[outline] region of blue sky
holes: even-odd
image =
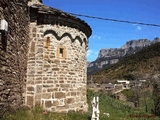
[[[43,0],[43,3],[48,6],[62,10],[65,12],[68,12],[78,14],[83,14],[91,16],[95,16],[105,18],[109,18],[123,20],[134,21],[138,22],[151,23],[160,25],[160,0],[77,0],[79,1],[73,0]],[[109,48],[119,48],[128,41],[130,40],[134,40],[146,38],[152,40],[156,37],[160,37],[160,27],[156,27],[139,25],[123,23],[119,23],[110,21],[106,21],[88,18],[82,17],[78,17],[80,18],[88,23],[92,29],[92,35],[89,39],[89,47],[87,57],[87,61],[94,61],[97,57],[100,50],[100,49]]]

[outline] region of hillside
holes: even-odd
[[[139,51],[131,55],[129,55],[125,57],[115,64],[105,68],[95,74],[93,81],[104,82],[111,81],[118,79],[125,79],[129,80],[142,79],[159,79],[160,77],[160,43],[156,43],[146,47]]]
[[[87,65],[87,74],[89,75],[93,74],[98,71],[104,68],[116,63],[121,59],[128,55],[132,54],[138,51],[147,46],[151,45],[155,43],[160,42],[160,40],[157,36],[153,41],[147,39],[131,40],[126,42],[126,44],[125,44],[120,48],[113,48],[105,49],[101,49],[96,60],[92,62],[88,62]]]

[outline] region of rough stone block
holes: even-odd
[[[36,31],[37,31],[35,27],[32,29],[32,32],[36,33]]]
[[[50,99],[51,97],[51,93],[43,93],[42,96],[43,99]]]
[[[48,108],[52,107],[52,101],[45,101],[45,107]]]
[[[82,96],[81,99],[81,101],[85,101],[86,100],[86,96]]]
[[[53,71],[59,71],[59,68],[52,68]]]
[[[40,105],[41,103],[41,94],[37,94],[36,96],[35,94],[35,105]]]
[[[31,43],[30,52],[35,52],[35,42],[33,42]]]
[[[76,96],[76,92],[71,92],[71,96]]]
[[[64,83],[65,81],[64,80],[60,80],[59,83]]]
[[[42,81],[35,81],[35,84],[42,84]]]
[[[52,80],[48,80],[45,82],[49,83],[53,83],[54,81]]]
[[[42,86],[47,88],[48,87],[53,87],[53,84],[45,84]]]
[[[40,53],[38,52],[43,53],[43,48],[38,48],[37,52]]]
[[[43,77],[43,80],[48,80],[50,78],[47,77]]]
[[[65,101],[66,104],[71,104],[75,102],[75,99],[73,98],[69,98],[65,99]]]
[[[32,86],[30,86],[26,88],[28,89],[26,90],[30,91],[34,91],[34,87]]]
[[[33,96],[27,96],[27,105],[32,106],[33,106],[33,99],[34,101]]]
[[[42,74],[41,70],[40,72],[37,72],[37,74],[42,75]]]
[[[53,106],[58,106],[59,104],[58,100],[53,100]]]
[[[37,85],[36,88],[36,93],[41,93],[42,91],[42,85]]]
[[[64,92],[55,92],[55,98],[62,99],[60,98],[65,98],[66,96]]]
[[[46,68],[50,68],[50,65],[45,65],[42,67]]]
[[[45,89],[43,89],[43,93],[46,93],[48,91]]]
[[[65,106],[58,106],[57,105],[56,110],[63,113],[67,113],[69,108],[69,106],[67,105]]]
[[[59,85],[63,88],[70,88],[70,84],[61,84]]]
[[[48,87],[47,92],[53,92],[58,91],[58,88],[49,88]]]

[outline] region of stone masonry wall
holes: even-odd
[[[87,39],[86,35],[82,32],[76,29],[65,26],[53,25],[37,25],[35,21],[30,24],[30,38],[28,58],[27,80],[25,104],[29,106],[33,106],[39,104],[43,106],[43,108],[49,111],[58,112],[81,111],[87,111],[86,87],[86,59]]]
[[[4,33],[3,31],[0,31],[1,36],[0,39],[0,112],[0,116],[7,110],[15,109],[23,105],[24,98],[23,95],[25,86],[26,76],[27,58],[28,44],[29,33],[28,35],[29,30],[29,26],[28,24],[29,20],[29,16],[27,6],[27,0],[0,0],[0,19],[5,19],[8,23],[9,27],[8,28],[8,32]],[[21,4],[16,4],[19,3]]]

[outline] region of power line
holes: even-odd
[[[136,24],[149,26],[160,27],[160,25],[158,24],[154,24],[139,22],[131,21],[125,20],[121,20],[108,18],[104,18],[100,17],[92,16],[82,14],[68,13],[75,16],[79,16],[89,18],[96,19],[109,21],[118,22],[132,24]]]

